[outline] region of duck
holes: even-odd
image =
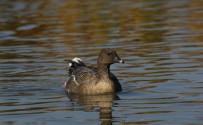
[[[110,48],[104,48],[103,50],[102,48],[98,56],[97,63],[97,67],[86,66],[86,64],[79,58],[67,59],[66,61],[70,62],[69,63],[69,67],[68,72],[69,76],[69,80],[65,81],[64,85],[65,91],[69,94],[88,95],[94,95],[103,94],[114,93],[122,91],[122,88],[120,83],[116,76],[111,72],[110,71],[110,66],[115,63],[124,63],[124,61],[120,58],[115,50]]]

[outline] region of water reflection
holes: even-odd
[[[4,0],[0,0],[0,95],[0,124],[5,125],[12,124],[16,125],[39,124],[97,124],[101,123],[106,124],[182,124],[202,124],[203,119],[202,114],[203,97],[202,86],[203,80],[202,76],[203,72],[203,32],[202,1],[174,0],[167,0],[163,1],[157,0],[135,0],[99,1],[91,0],[83,2],[76,0],[48,0],[44,1],[28,0],[16,0],[12,1]],[[80,57],[90,66],[95,65],[98,54],[101,48],[106,48],[109,47],[117,49],[120,56],[128,62],[124,65],[112,65],[112,70],[122,84],[124,91],[118,94],[121,99],[119,100],[115,95],[106,95],[99,97],[71,97],[67,98],[65,93],[61,86],[67,78],[66,71],[66,64],[62,61],[67,58]]]
[[[94,110],[95,107],[99,107],[99,118],[101,122],[101,125],[111,125],[112,123],[112,118],[113,118],[112,114],[112,110],[113,102],[120,99],[118,95],[113,94],[101,95],[82,95],[68,94],[67,92],[67,97],[70,98],[70,101],[78,104],[82,106],[86,106],[90,108],[85,108],[85,111],[90,111]]]

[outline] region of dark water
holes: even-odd
[[[199,0],[166,0],[162,1],[158,0],[138,0],[135,2],[129,0],[125,1],[120,0],[116,1],[111,0],[107,1],[95,1],[57,0],[35,1],[37,0],[1,0],[0,3],[0,109],[0,125],[38,125],[75,124],[98,125],[120,124],[181,125],[192,125],[203,124],[203,13],[203,2]],[[69,58],[80,57],[89,65],[95,65],[98,54],[101,48],[110,48],[116,48],[120,57],[127,62],[124,64],[116,64],[111,67],[112,71],[116,74],[122,84],[124,90],[116,95],[85,96],[75,97],[67,97],[62,86],[64,81],[68,79],[66,70],[67,65],[63,60]]]

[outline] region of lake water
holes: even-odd
[[[120,0],[97,1],[91,0],[87,1],[65,0],[48,0],[44,1],[40,0],[1,0],[0,3],[0,101],[0,125],[68,125],[78,124],[87,125],[117,125],[121,124],[126,125],[131,124],[168,125],[192,125],[203,124],[203,1],[197,0],[166,0],[162,1],[158,0],[138,0],[135,2],[128,0],[124,1]],[[123,87],[123,91],[114,95],[82,96],[68,97],[65,92],[63,86],[64,81],[68,79],[67,73],[67,64],[63,59],[70,59],[74,57],[81,57],[89,66],[95,66],[98,53],[103,48],[115,48],[122,59],[126,61],[126,64],[115,64],[110,67],[112,71],[119,79]]]

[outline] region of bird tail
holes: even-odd
[[[85,65],[83,61],[82,60],[82,59],[76,57],[72,59],[73,60],[68,59],[64,61],[68,61],[69,63],[69,67],[72,68],[76,66],[84,66]]]

